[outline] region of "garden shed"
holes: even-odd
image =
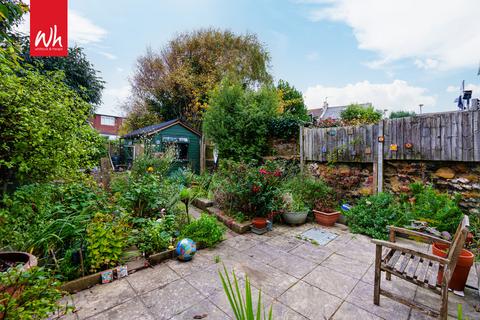
[[[152,152],[163,152],[167,146],[174,146],[176,150],[177,160],[174,168],[183,168],[190,167],[195,173],[199,173],[200,169],[201,147],[201,133],[188,125],[179,119],[175,119],[149,126],[135,130],[127,134],[122,137],[125,153],[126,162],[131,162],[137,156],[148,150]]]

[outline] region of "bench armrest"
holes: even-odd
[[[451,243],[450,241],[431,235],[424,233],[394,226],[389,226],[389,229],[394,232],[404,234],[410,236],[419,237],[431,243],[434,242],[450,245]]]
[[[449,260],[444,258],[427,253],[421,252],[404,246],[397,243],[392,243],[392,242],[374,239],[370,241],[376,245],[380,245],[380,246],[389,248],[414,255],[414,256],[418,256],[424,259],[429,259],[427,260],[435,261],[443,265],[447,265],[449,262]]]

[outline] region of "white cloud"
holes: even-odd
[[[403,59],[412,59],[417,67],[425,69],[449,69],[475,66],[480,58],[480,32],[474,26],[480,14],[480,2],[475,0],[440,1],[436,0],[396,0],[392,1],[378,0],[331,0],[327,1],[316,1],[319,5],[309,13],[312,21],[327,20],[344,22],[352,28],[360,49],[370,50],[378,53],[379,59],[369,63],[373,67],[381,67],[386,64]]]
[[[116,57],[115,55],[108,52],[102,51],[98,52],[98,53],[110,60],[115,60],[117,59],[117,55]]]
[[[465,90],[472,90],[474,95],[477,96],[479,95],[480,91],[480,85],[470,84],[472,83],[465,85]],[[451,93],[460,93],[460,85],[452,85],[447,87],[446,92]]]
[[[130,85],[125,85],[118,87],[110,87],[106,86],[108,87],[104,89],[102,98],[103,102],[101,106],[98,108],[97,112],[100,113],[115,115],[119,115],[120,116],[125,114],[121,106],[126,100],[130,94]]]
[[[353,103],[362,103],[371,102],[377,109],[400,110],[408,110],[415,111],[419,104],[424,104],[425,107],[433,107],[436,102],[436,97],[427,94],[427,90],[424,88],[412,86],[405,81],[399,80],[395,80],[391,83],[374,84],[368,81],[364,81],[353,84],[348,84],[343,87],[330,87],[318,85],[307,88],[304,95],[308,108],[317,108],[322,106],[326,96],[330,106],[341,105],[347,105]]]
[[[74,10],[68,9],[68,34],[69,42],[73,42],[78,44],[83,45],[90,43],[97,43],[102,41],[107,34],[106,30],[98,26],[90,20],[84,17],[80,14]],[[29,35],[30,23],[30,15],[28,12],[24,17],[22,22],[17,28],[18,31],[24,33],[25,35]]]

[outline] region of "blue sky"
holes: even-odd
[[[477,97],[480,93],[480,78],[476,76],[480,59],[480,26],[477,21],[480,14],[480,2],[475,0],[446,1],[430,0],[417,1],[409,0],[324,0],[288,1],[258,0],[254,1],[212,0],[155,1],[151,0],[69,0],[69,42],[85,47],[88,56],[107,83],[102,105],[97,111],[110,114],[122,114],[120,104],[129,94],[129,79],[134,69],[136,58],[145,52],[147,45],[158,51],[178,33],[200,28],[212,27],[231,30],[237,33],[255,32],[271,54],[271,72],[276,80],[285,79],[303,92],[309,108],[321,106],[326,96],[331,106],[354,102],[372,102],[380,109],[399,109],[418,110],[418,104],[423,102],[425,112],[455,110],[453,100],[458,93],[460,82],[464,79]]]

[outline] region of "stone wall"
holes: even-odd
[[[455,193],[460,193],[462,198],[460,205],[465,212],[480,214],[480,163],[448,162],[395,161],[384,161],[384,190],[395,193],[408,192],[410,184],[414,182],[430,183],[435,188],[442,192]],[[315,176],[323,178],[335,191],[339,200],[352,203],[359,197],[374,193],[373,164],[354,163],[338,163],[331,165],[324,163],[309,163],[308,168],[309,172]]]

